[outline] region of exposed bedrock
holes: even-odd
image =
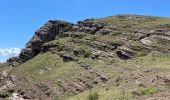
[[[58,37],[63,35],[63,32],[70,31],[72,28],[73,24],[66,22],[55,20],[51,20],[49,21],[45,24],[45,25],[35,32],[35,34],[31,40],[27,43],[25,48],[23,49],[22,50],[19,56],[20,60],[21,58],[23,62],[24,62],[32,58],[36,55],[39,54],[43,44],[50,41],[54,40],[56,37],[57,35]]]

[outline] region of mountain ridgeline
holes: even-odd
[[[55,20],[49,20],[46,24],[36,31],[34,35],[22,50],[18,57],[9,58],[6,64],[0,64],[1,77],[0,86],[0,98],[8,98],[11,100],[21,99],[42,100],[112,100],[144,100],[148,99],[163,100],[169,100],[170,96],[170,66],[169,62],[170,58],[169,54],[170,50],[170,19],[168,18],[150,16],[134,15],[116,15],[108,17],[96,19],[87,19],[83,21],[79,21],[75,24],[63,21]]]

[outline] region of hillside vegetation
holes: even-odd
[[[70,23],[56,20],[47,22],[43,27],[36,31],[33,37],[26,45],[26,46],[18,57],[10,58],[6,64],[0,64],[1,77],[0,84],[0,98],[6,99],[10,98],[15,100],[15,98],[37,100],[169,100],[170,96],[170,29],[170,19],[166,18],[150,16],[132,15],[117,15],[98,19],[89,19],[77,22],[77,24]]]

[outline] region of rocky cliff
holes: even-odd
[[[16,61],[21,63],[29,60],[34,57],[41,52],[43,45],[44,44],[51,41],[56,39],[58,37],[63,37],[69,35],[73,32],[83,32],[91,34],[95,34],[97,32],[104,27],[103,26],[103,25],[98,24],[92,21],[92,19],[88,19],[84,21],[80,21],[76,24],[74,24],[67,22],[55,20],[51,20],[46,23],[46,24],[36,31],[34,35],[31,40],[27,43],[25,48],[23,49],[22,50],[19,56],[19,57],[10,58],[8,61],[8,62],[12,62]]]

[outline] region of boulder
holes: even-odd
[[[126,47],[120,47],[116,50],[116,55],[117,53],[118,57],[124,60],[128,60],[128,59],[132,58],[132,57],[134,53],[135,52],[131,49]]]
[[[95,34],[103,35],[107,35],[111,33],[113,31],[109,29],[102,29],[100,30]]]
[[[139,41],[141,41],[143,45],[151,46],[154,42],[148,37],[146,38],[144,38]]]
[[[91,58],[93,59],[97,59],[102,55],[102,51],[98,51],[93,53]]]
[[[140,40],[144,38],[149,37],[151,35],[148,33],[133,33],[134,36],[137,37],[138,40]]]
[[[86,33],[93,34],[93,35],[98,31],[103,28],[103,25],[99,24],[94,22],[94,19],[89,19],[82,21],[78,21],[78,22],[73,28],[74,31],[85,32]]]
[[[75,57],[70,54],[64,54],[62,53],[58,55],[60,55],[60,56],[63,60],[65,62],[75,61],[77,59],[73,58]]]

